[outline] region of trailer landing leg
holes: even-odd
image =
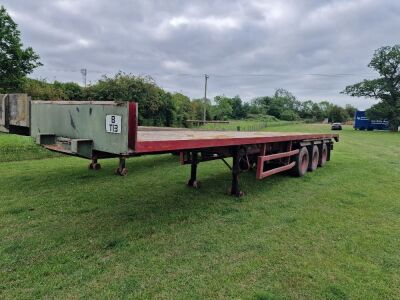
[[[198,161],[197,152],[191,152],[191,176],[188,182],[188,186],[195,188],[199,188],[199,183],[196,178],[197,178],[197,167]]]
[[[97,162],[97,157],[92,157],[92,161],[89,165],[88,168],[91,170],[99,170],[101,169],[101,165]]]
[[[125,165],[126,161],[127,160],[123,157],[120,157],[119,160],[119,166],[116,170],[115,173],[118,175],[122,176],[126,176],[128,173],[128,171]]]
[[[232,185],[230,190],[230,194],[234,196],[239,197],[244,196],[244,192],[240,191],[239,183],[240,163],[239,165],[240,157],[240,153],[239,149],[235,148],[232,152],[233,159],[232,174]]]

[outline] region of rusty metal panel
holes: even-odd
[[[70,140],[71,144],[73,139],[84,140],[90,140],[94,142],[91,144],[92,150],[115,154],[126,154],[129,152],[128,145],[128,103],[105,102],[95,101],[31,101],[31,108],[32,119],[31,128],[31,136],[39,139],[43,136],[54,135],[58,141],[62,137]],[[86,154],[78,153],[84,156],[88,156]]]
[[[154,130],[138,130],[138,141],[135,150],[138,153],[153,153],[160,152],[179,151],[189,149],[196,149],[235,146],[240,145],[261,144],[277,142],[284,142],[310,140],[338,139],[338,134],[318,134],[287,132],[248,132],[228,131],[224,132],[218,131],[177,130],[166,131]]]
[[[8,94],[9,112],[9,125],[26,127],[30,127],[30,116],[29,105],[30,97],[26,94]]]
[[[3,132],[8,132],[8,128],[7,130],[8,124],[8,115],[7,111],[8,111],[7,107],[7,103],[8,95],[6,94],[0,94],[0,131]]]

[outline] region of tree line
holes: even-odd
[[[22,81],[21,91],[30,95],[33,99],[48,100],[103,100],[136,101],[139,105],[139,121],[141,125],[162,126],[184,126],[188,124],[187,120],[202,120],[205,108],[207,120],[217,120],[242,119],[264,115],[274,116],[278,119],[290,121],[301,120],[320,121],[327,119],[333,122],[342,122],[353,118],[356,109],[350,104],[343,108],[326,101],[317,103],[310,100],[301,102],[291,93],[283,89],[279,89],[271,96],[258,97],[249,102],[243,102],[240,96],[230,97],[221,94],[213,99],[192,99],[180,93],[170,93],[165,91],[157,85],[151,77],[142,77],[120,72],[112,77],[104,76],[97,82],[87,87],[83,87],[75,83],[50,82],[26,78]]]
[[[137,101],[141,107],[139,120],[142,125],[150,125],[179,126],[186,125],[187,119],[202,119],[205,107],[207,120],[241,119],[254,115],[270,115],[283,120],[294,120],[305,119],[313,121],[328,119],[333,122],[342,122],[353,117],[355,109],[351,104],[343,107],[324,101],[318,103],[311,101],[298,101],[294,95],[283,89],[276,90],[274,95],[254,98],[250,103],[244,102],[239,96],[229,97],[223,95],[215,97],[213,102],[209,99],[191,99],[183,94],[166,92],[162,89],[149,77],[134,76],[129,74],[118,73],[113,77],[104,77],[94,84],[84,88],[75,83],[47,82],[43,80],[34,80],[27,77],[37,67],[42,66],[39,55],[30,47],[24,49],[20,37],[20,32],[16,24],[4,7],[0,5],[0,93],[9,93],[22,92],[27,93],[35,99],[90,100],[106,100]],[[400,45],[382,47],[376,50],[368,66],[378,72],[379,76],[377,79],[363,81],[346,87],[342,93],[358,97],[367,97],[377,99],[377,103],[367,110],[368,118],[388,119],[392,130],[397,130],[400,124]]]

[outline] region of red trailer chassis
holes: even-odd
[[[339,142],[339,134],[286,133],[282,132],[251,132],[229,131],[206,131],[182,129],[147,127],[138,127],[137,104],[132,101],[129,105],[129,131],[128,144],[132,150],[126,155],[120,156],[120,162],[116,173],[120,175],[126,175],[125,158],[129,156],[169,153],[179,154],[181,164],[191,164],[191,172],[188,186],[195,187],[199,186],[197,179],[197,167],[199,163],[218,159],[223,161],[230,169],[232,173],[232,185],[230,191],[232,195],[239,196],[244,195],[239,186],[239,175],[241,171],[253,169],[258,180],[280,172],[289,171],[296,176],[302,176],[308,171],[313,171],[325,165],[330,159],[333,148],[333,141]],[[102,157],[100,152],[98,156],[94,155],[92,164],[97,165],[97,158]],[[231,166],[224,160],[230,157],[234,158]]]
[[[137,138],[135,155],[159,153],[179,153],[181,164],[191,164],[191,176],[188,182],[188,186],[198,187],[197,176],[197,165],[201,162],[219,159],[223,160],[232,171],[232,186],[230,191],[232,195],[239,196],[243,195],[239,187],[238,175],[241,171],[255,169],[256,179],[262,179],[277,173],[291,170],[294,175],[302,176],[308,171],[315,171],[318,166],[322,167],[330,159],[330,155],[333,148],[333,140],[338,141],[339,137],[335,134],[282,133],[272,132],[233,132],[181,130],[164,130],[139,128]],[[224,159],[229,157],[234,159],[231,167]]]
[[[186,129],[146,128],[138,126],[138,107],[136,102],[121,102],[61,101],[50,102],[46,101],[33,101],[31,105],[31,122],[27,125],[31,135],[36,138],[38,143],[50,150],[93,159],[90,165],[90,169],[100,169],[97,159],[111,157],[120,157],[119,166],[116,173],[120,175],[126,175],[125,158],[132,156],[166,153],[179,154],[181,164],[191,164],[191,175],[187,185],[194,187],[198,187],[197,174],[198,163],[220,159],[232,170],[232,185],[230,191],[232,195],[238,196],[242,195],[239,186],[238,176],[241,171],[254,169],[258,180],[280,172],[289,171],[298,176],[302,176],[308,171],[313,171],[330,160],[330,155],[333,148],[333,140],[338,141],[339,136],[334,134],[287,133],[271,132],[211,131],[190,130]],[[111,117],[120,122],[117,132],[109,133],[107,120]],[[232,167],[227,163],[225,158],[233,157]]]

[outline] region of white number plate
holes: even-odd
[[[106,126],[106,132],[111,133],[120,134],[121,132],[121,121],[122,117],[118,115],[106,115],[106,123],[105,128]]]

